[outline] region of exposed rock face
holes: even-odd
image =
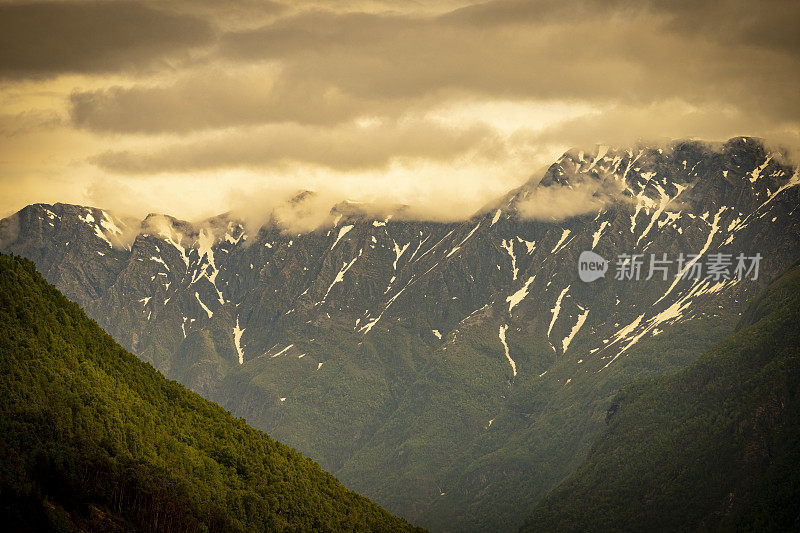
[[[194,224],[155,214],[140,223],[120,220],[99,209],[65,205],[32,205],[0,223],[0,249],[32,258],[44,275],[126,347],[165,373],[317,460],[349,486],[389,509],[432,529],[514,529],[541,496],[582,460],[594,435],[604,426],[608,399],[622,384],[678,369],[731,330],[744,306],[764,284],[800,257],[799,173],[753,138],[735,138],[720,146],[687,141],[667,147],[567,153],[545,173],[464,223],[445,224],[369,216],[357,205],[341,206],[331,214],[331,226],[306,233],[288,233],[273,222],[249,234],[241,221],[226,215]],[[696,253],[704,267],[712,253],[731,254],[734,268],[737,254],[761,255],[758,279],[676,279],[677,265],[647,281],[650,253],[676,260]],[[578,255],[587,249],[611,261],[623,254],[644,254],[640,281],[614,279],[617,267],[613,260],[604,279],[584,284],[577,276]],[[567,198],[575,215],[563,220],[540,219],[548,201]]]

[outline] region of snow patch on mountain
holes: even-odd
[[[449,252],[446,257],[448,257],[448,258],[454,254],[461,249],[461,246],[474,234],[476,230],[480,227],[481,223],[479,222],[462,241]]]
[[[516,257],[514,251],[514,243],[513,239],[508,239],[510,240],[502,239],[501,245],[507,252],[511,259],[512,269],[512,280],[516,280],[518,275],[519,270],[516,264]]]
[[[749,182],[754,183],[759,179],[771,160],[773,156],[769,155],[766,159],[763,164],[751,171],[749,175]]]
[[[333,250],[340,240],[349,232],[353,229],[354,225],[347,225],[340,228],[340,229],[338,234],[335,240],[330,249],[331,250]]]
[[[275,358],[285,353],[293,347],[295,347],[293,343],[287,346],[278,352],[271,356],[271,358]]]
[[[506,300],[509,304],[509,314],[528,294],[530,284],[535,280],[535,274],[529,278],[521,288],[513,294],[507,297]]]
[[[609,225],[609,221],[603,221],[600,225],[597,231],[595,231],[593,235],[592,250],[596,247],[599,242],[603,232],[604,228]]]
[[[511,357],[509,348],[506,339],[506,333],[508,329],[508,325],[500,326],[498,335],[501,343],[504,349],[505,356],[507,359],[512,369],[512,376],[516,376],[517,372],[516,365],[515,361]]]
[[[498,209],[495,213],[491,223],[490,226],[490,227],[495,225],[499,220],[502,213],[502,209]]]
[[[561,292],[557,298],[554,306],[551,310],[552,316],[547,332],[547,336],[549,339],[554,325],[559,315],[561,309],[562,301],[564,297],[570,289],[571,285],[567,285]]]
[[[565,241],[572,231],[568,229],[564,229],[561,236],[559,240],[551,251],[551,253],[556,253],[562,248],[566,246]]]
[[[244,354],[243,349],[241,345],[241,338],[246,328],[242,330],[239,325],[239,319],[237,316],[236,320],[236,324],[233,330],[235,347],[238,355],[238,360],[240,365],[243,364],[243,360]]]
[[[396,272],[397,268],[397,264],[400,258],[405,252],[411,244],[410,241],[403,246],[401,249],[398,245],[394,240],[392,240],[394,247],[394,251],[396,256],[393,263],[393,268]]]
[[[207,314],[209,319],[213,317],[213,313],[201,300],[198,292],[195,292],[195,297],[198,302],[203,309]]]
[[[670,294],[677,284],[681,281],[692,266],[700,260],[700,259],[710,247],[714,237],[720,229],[720,225],[719,224],[721,215],[728,207],[723,205],[715,215],[706,241],[702,248],[692,259],[688,261],[662,297],[657,300],[654,305],[659,303]]]
[[[578,317],[576,323],[571,330],[567,337],[564,338],[562,342],[562,351],[566,352],[571,342],[575,336],[581,328],[585,322],[589,313],[589,309],[585,309]]]
[[[526,249],[527,254],[532,254],[535,250],[536,242],[534,241],[529,241],[517,236],[517,240],[521,243],[525,243]]]
[[[328,288],[323,298],[320,303],[325,302],[334,286],[344,280],[344,276],[347,272],[361,255],[364,249],[360,249],[358,256],[357,254],[349,263],[343,263],[343,267],[337,274],[333,281]]]

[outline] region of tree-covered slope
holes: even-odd
[[[800,262],[792,268],[766,288],[744,314],[737,332],[704,354],[689,367],[672,375],[637,382],[621,390],[607,413],[608,426],[595,443],[584,464],[539,504],[524,526],[522,531],[647,530],[787,530],[800,528]]]
[[[0,521],[10,529],[226,531],[249,530],[290,531],[364,531],[411,530],[412,526],[346,488],[314,462],[231,416],[221,408],[165,377],[123,349],[37,273],[32,262],[0,254]]]

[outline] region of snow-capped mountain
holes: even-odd
[[[736,138],[719,145],[696,142],[566,153],[545,172],[465,222],[450,224],[404,220],[401,211],[376,216],[370,208],[346,203],[332,210],[329,224],[308,233],[289,232],[274,219],[256,230],[228,214],[194,224],[155,214],[142,221],[123,220],[99,208],[35,204],[0,222],[0,251],[30,257],[48,280],[81,305],[115,339],[155,367],[316,460],[349,486],[392,511],[435,530],[516,529],[538,500],[580,462],[604,421],[607,399],[626,383],[679,369],[729,331],[755,292],[800,257],[800,176],[781,154],[771,153],[755,138]],[[587,283],[578,278],[579,255],[588,250],[609,261],[605,277]],[[638,281],[633,267],[641,261]]]

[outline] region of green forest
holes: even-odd
[[[713,347],[685,369],[672,375],[635,382],[622,390],[613,400],[606,417],[607,427],[595,443],[582,466],[540,502],[521,530],[526,531],[655,531],[723,530],[728,531],[783,531],[800,529],[800,326],[800,262],[768,286],[745,311],[734,335]]]
[[[345,487],[317,464],[164,376],[129,353],[38,274],[33,263],[17,257],[0,255],[0,518],[6,530],[99,531],[387,531],[417,529]]]

